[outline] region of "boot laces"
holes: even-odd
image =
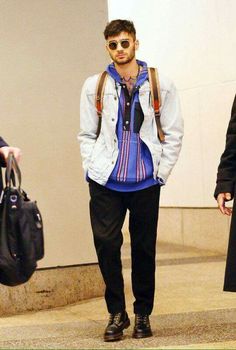
[[[116,325],[119,325],[122,314],[123,313],[118,313],[114,315],[113,323]]]
[[[143,315],[137,314],[137,315],[136,319],[138,324],[142,324],[147,325],[149,324],[149,320],[148,315]]]
[[[109,325],[113,324],[118,325],[119,325],[122,314],[123,313],[118,313],[116,314],[110,314],[109,319]]]

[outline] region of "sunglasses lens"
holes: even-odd
[[[125,40],[121,41],[121,45],[123,49],[124,47],[124,49],[129,47],[130,45],[129,41],[128,40]]]
[[[114,41],[110,42],[109,42],[108,46],[110,50],[116,50],[118,45],[118,43],[116,41],[112,42]],[[121,47],[125,49],[129,47],[130,46],[130,42],[127,40],[121,40],[120,43]]]
[[[115,42],[110,42],[108,46],[109,46],[109,49],[114,50],[116,50],[117,46],[117,43]]]

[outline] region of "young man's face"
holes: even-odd
[[[121,65],[126,64],[132,61],[135,57],[135,51],[137,50],[138,46],[138,41],[135,41],[132,35],[128,33],[124,32],[122,32],[116,36],[112,36],[108,37],[106,44],[106,48],[111,58],[116,64]]]

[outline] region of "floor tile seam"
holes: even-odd
[[[55,322],[52,321],[49,323],[42,322],[36,323],[31,324],[30,323],[30,327],[34,327],[43,326],[48,327],[60,325],[65,324],[67,325],[71,323],[71,324],[80,323],[88,323],[92,322],[97,324],[104,321],[104,319],[96,319],[86,318],[88,319],[82,318],[84,319],[68,320],[57,321]],[[229,310],[231,311],[235,309],[234,307],[227,307],[225,308],[211,308],[207,310],[197,311],[192,311],[190,310],[181,312],[175,312],[170,314],[166,313],[158,313],[158,315],[174,315],[184,313],[182,314],[190,313],[194,313],[211,312],[217,312]],[[0,328],[13,328],[24,327],[28,327],[29,325],[28,323],[26,323],[21,325],[11,324],[0,324]],[[52,312],[53,312],[53,309],[47,311]],[[27,313],[23,315],[27,317]],[[17,317],[17,314],[12,317]]]
[[[127,339],[125,340],[126,346],[128,342],[131,346],[127,347],[120,347],[113,346],[112,348],[106,346],[106,344],[99,346],[101,345],[99,345],[95,347],[84,347],[84,344],[81,343],[83,346],[83,348],[79,347],[76,347],[76,349],[84,349],[88,350],[103,349],[154,349],[184,349],[189,349],[193,348],[197,349],[196,346],[200,346],[204,344],[208,344],[208,342],[192,343],[186,344],[173,344],[173,346],[170,345],[158,346],[153,347],[153,345],[149,347],[139,347],[141,346],[135,347],[133,345],[133,339]],[[229,341],[224,342],[218,341],[220,342],[214,341],[216,342],[209,342],[209,344],[212,344],[234,342],[229,340]],[[63,349],[67,349],[65,348],[51,348],[47,347],[46,349],[50,350],[51,349],[58,349],[56,350]],[[31,348],[27,348],[28,350],[31,349],[43,349],[38,347],[33,347]],[[26,348],[20,347],[14,347],[14,349],[24,349]],[[212,348],[208,347],[204,349],[210,349]],[[227,349],[222,347],[223,348],[216,348],[219,349]],[[213,350],[217,347],[212,347]],[[11,344],[15,342],[10,342]],[[153,338],[152,341],[153,343]],[[3,349],[2,347],[0,346]]]
[[[208,343],[205,338],[202,342],[195,343],[191,343],[192,345],[199,344],[206,344]],[[6,341],[8,342],[4,342],[1,344],[8,343],[13,343],[13,341]],[[175,345],[180,346],[182,345],[178,343],[179,344],[175,344]],[[188,344],[184,343],[186,344],[182,344],[185,345],[190,345]],[[146,348],[149,349],[153,347],[151,347]],[[213,342],[215,343],[217,343],[217,341]],[[170,344],[168,347],[170,348]],[[156,336],[154,339],[157,338]],[[129,341],[128,338],[127,341]],[[131,338],[130,341],[132,341]],[[220,342],[222,343],[221,340]],[[212,342],[208,342],[211,343],[212,343]],[[25,342],[27,342],[26,340]],[[160,337],[159,338],[160,340]],[[143,347],[142,348],[143,350]]]
[[[226,260],[226,256],[224,255],[217,255],[219,256],[215,256],[195,257],[180,258],[166,259],[156,259],[156,262],[157,266],[163,266],[182,265],[190,265],[204,263],[209,263],[222,262]],[[123,258],[122,261],[123,264],[131,265],[131,259],[129,258]]]
[[[128,346],[130,347],[118,347],[114,344],[115,346],[111,348],[109,345],[103,344],[102,338],[96,339],[99,344],[95,346],[91,347],[86,347],[84,343],[85,341],[90,341],[90,339],[88,340],[88,339],[81,341],[80,339],[77,343],[78,345],[76,348],[72,347],[71,348],[59,347],[41,347],[37,346],[31,347],[27,347],[27,350],[36,349],[40,350],[45,349],[49,350],[54,349],[58,350],[67,349],[81,349],[86,350],[107,349],[116,349],[120,350],[127,349],[138,349],[141,347]],[[15,344],[14,348],[5,347],[5,344],[3,348],[0,342],[0,349],[7,349],[5,350],[14,349],[26,349],[25,345],[26,345],[31,342],[26,340],[22,341],[23,345],[19,344],[16,348],[16,344]],[[125,344],[133,342],[132,338],[128,339],[126,339],[123,341]],[[20,343],[17,341],[18,342],[11,341],[7,341],[6,344],[7,345],[9,344]],[[142,347],[142,349],[148,349],[150,348],[146,348]],[[32,340],[31,343],[33,342]]]
[[[157,265],[160,266],[182,265],[195,265],[203,263],[211,263],[224,262],[226,258],[226,257],[222,255],[223,256],[211,257],[187,258],[175,259],[157,260]]]
[[[229,307],[226,308],[210,309],[198,311],[186,311],[173,313],[164,314],[166,313],[152,314],[152,318],[157,318],[161,316],[167,316],[169,317],[179,315],[179,316],[188,314],[194,316],[192,315],[214,314],[221,312],[231,311],[236,310],[236,307],[232,307],[228,308]],[[8,329],[15,328],[35,328],[39,326],[50,327],[54,327],[61,326],[64,324],[68,326],[70,324],[83,323],[84,325],[85,321],[86,320],[79,320],[79,319],[75,321],[68,321],[58,322],[47,324],[43,323],[30,325],[27,324],[23,325],[0,325],[0,329],[3,328],[5,329],[10,328]],[[86,323],[100,324],[105,321],[105,319],[101,319],[97,320],[88,318],[86,321]],[[130,319],[133,320],[135,316],[130,316]]]
[[[0,330],[3,329],[5,330],[10,329],[8,330],[15,328],[13,329],[22,328],[33,329],[35,326],[35,328],[40,327],[48,328],[61,326],[64,325],[68,326],[70,324],[77,324],[82,323],[84,326],[85,322],[91,324],[92,322],[95,326],[95,324],[99,324],[100,322],[104,322],[104,320],[98,320],[90,319],[86,319],[86,322],[83,318],[83,320],[69,321],[65,321],[53,323],[54,322],[48,323],[38,323],[30,324],[26,323],[23,325],[0,325]]]
[[[0,342],[0,349],[9,343],[21,343],[26,342],[24,343],[33,342],[38,342],[41,340],[45,342],[47,342],[49,339],[51,343],[55,338],[56,342],[54,343],[58,343],[57,339],[58,340],[63,339],[71,339],[71,337],[66,336],[62,335],[60,336],[56,335],[58,336],[49,336],[45,338],[46,337],[35,337],[16,339],[12,339],[1,341]],[[77,336],[81,342],[89,341],[91,338],[82,339]],[[73,337],[74,339],[77,337]],[[6,348],[7,350],[10,348]],[[29,350],[29,348],[26,349]],[[49,349],[51,348],[46,348]]]

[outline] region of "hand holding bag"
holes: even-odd
[[[5,188],[4,186],[1,171],[0,176],[3,187],[0,202],[0,283],[9,286],[15,286],[24,283],[30,279],[37,266],[37,261],[43,258],[44,254],[43,224],[40,212],[35,201],[31,201],[26,194],[21,188],[21,172],[13,154],[10,154],[7,161],[7,166],[5,172]],[[18,183],[16,187],[16,178]]]

